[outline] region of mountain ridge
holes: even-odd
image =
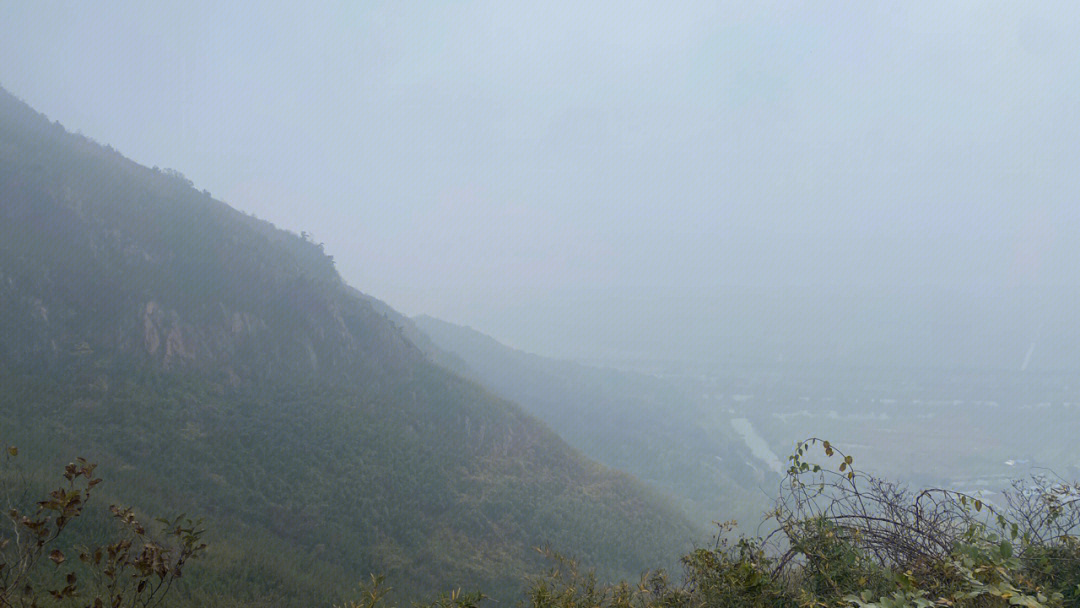
[[[757,488],[775,479],[733,432],[724,413],[700,407],[669,382],[647,374],[589,366],[570,361],[548,358],[509,347],[481,332],[421,314],[412,320],[436,347],[461,359],[467,368],[460,372],[478,381],[494,393],[521,404],[527,411],[544,421],[573,446],[606,465],[629,472],[664,493],[678,498],[683,510],[697,524],[708,529],[716,519],[734,518],[755,524],[768,505]]]
[[[381,309],[344,283],[321,246],[216,201],[176,171],[148,169],[86,138],[71,135],[0,88],[0,381],[0,428],[15,429],[35,471],[80,454],[99,460],[111,500],[208,515],[211,549],[186,590],[186,603],[200,605],[310,605],[336,600],[369,572],[384,572],[406,598],[450,586],[475,585],[504,598],[513,597],[525,574],[544,567],[532,547],[546,543],[579,556],[606,576],[625,575],[675,557],[694,536],[693,528],[661,497],[628,476],[591,462],[519,407],[437,365],[390,320],[390,308]]]

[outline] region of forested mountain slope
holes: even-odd
[[[85,138],[70,133],[0,90],[0,427],[1,441],[19,444],[31,475],[82,455],[100,463],[105,499],[134,504],[149,513],[180,512],[207,517],[209,555],[189,575],[179,598],[196,605],[322,605],[343,595],[370,572],[384,572],[404,598],[444,588],[473,585],[509,598],[526,572],[540,565],[534,547],[548,542],[609,574],[629,574],[677,555],[696,532],[671,506],[631,478],[587,460],[523,410],[430,361],[387,316],[345,284],[320,246],[228,207],[174,172],[145,168]]]
[[[680,392],[675,386],[653,376],[592,367],[538,356],[510,348],[470,328],[455,325],[427,316],[418,316],[413,321],[435,346],[463,360],[466,371],[496,394],[515,401],[547,423],[568,442],[603,463],[629,472],[679,499],[692,520],[703,526],[735,517],[754,527],[768,504],[760,487],[773,487],[774,480],[767,468],[753,457],[719,412],[707,411]]]

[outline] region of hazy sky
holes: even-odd
[[[221,200],[295,231],[306,230],[325,243],[347,281],[409,314],[425,313],[476,327],[519,347],[551,354],[583,356],[647,347],[673,329],[727,314],[722,299],[729,288],[949,286],[975,291],[1080,281],[1080,198],[1080,2],[870,2],[601,2],[275,3],[207,2],[56,3],[0,0],[0,84],[46,114],[144,164],[176,168]],[[654,338],[619,341],[637,331]]]

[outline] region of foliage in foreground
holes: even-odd
[[[684,556],[681,578],[660,570],[644,574],[637,583],[604,584],[593,572],[580,570],[575,562],[549,552],[554,564],[546,576],[532,580],[523,604],[531,608],[567,608],[832,607],[887,608],[939,606],[985,608],[1016,606],[1043,607],[1080,606],[1080,486],[1042,477],[1015,484],[997,506],[975,497],[939,488],[915,492],[855,469],[853,460],[826,441],[812,439],[798,444],[771,518],[774,533],[754,538],[729,539],[733,525],[723,524],[712,548],[700,548]],[[362,588],[362,600],[337,608],[378,608],[387,602],[378,578]],[[473,608],[484,596],[455,593],[432,602],[431,607]],[[813,447],[840,464],[834,468],[812,463],[806,459]]]
[[[27,480],[13,464],[19,449],[10,446],[6,451],[1,488],[8,525],[0,529],[0,607],[72,606],[94,608],[151,607],[160,605],[190,560],[199,557],[206,548],[198,522],[181,516],[171,520],[159,518],[160,534],[152,534],[141,522],[132,508],[112,505],[108,509],[117,528],[105,542],[90,547],[71,544],[71,525],[84,515],[94,490],[103,481],[95,475],[96,465],[80,458],[63,468],[63,483],[40,500],[33,500]]]

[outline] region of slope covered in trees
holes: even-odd
[[[177,172],[147,169],[48,120],[5,92],[0,94],[0,433],[21,447],[31,477],[82,454],[109,472],[106,502],[137,504],[151,514],[185,512],[206,517],[208,550],[178,597],[199,605],[311,605],[336,600],[369,572],[383,572],[404,598],[449,586],[479,586],[499,597],[519,590],[523,574],[540,565],[534,546],[549,543],[610,575],[629,574],[674,557],[695,535],[693,527],[662,499],[628,476],[605,468],[579,454],[519,407],[433,363],[385,315],[343,282],[319,244],[243,214],[197,190]]]
[[[651,570],[635,580],[607,584],[572,560],[550,553],[552,565],[546,576],[533,578],[522,605],[529,608],[785,608],[789,607],[902,608],[1006,608],[1010,607],[1061,608],[1080,606],[1080,485],[1044,475],[1016,481],[1010,489],[989,498],[934,487],[915,490],[861,470],[854,458],[826,441],[814,438],[797,443],[772,513],[766,521],[771,534],[735,537],[729,524],[722,525],[714,543],[685,554],[680,571]],[[361,602],[348,602],[343,608],[390,608],[382,581],[376,578],[362,588]],[[445,593],[417,607],[474,608],[483,601],[482,593]]]
[[[424,315],[412,320],[434,346],[458,358],[468,367],[462,370],[495,393],[516,402],[548,424],[568,442],[603,463],[632,474],[680,500],[685,511],[698,525],[709,526],[718,518],[734,518],[754,526],[769,503],[759,488],[772,485],[773,474],[754,458],[726,424],[715,424],[716,416],[704,411],[669,382],[647,375],[593,367],[538,356],[512,349],[481,333]]]

